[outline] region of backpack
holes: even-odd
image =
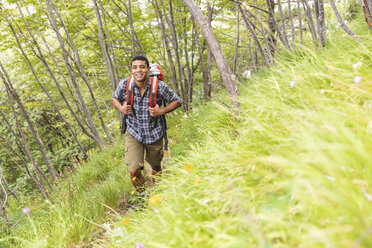
[[[151,91],[149,100],[149,104],[152,108],[156,106],[156,102],[158,90],[158,80],[164,80],[164,77],[163,72],[160,66],[156,64],[152,63],[150,63],[150,70],[149,75],[151,82],[151,88],[150,86]],[[135,82],[135,80],[132,75],[128,78],[127,83],[127,100],[127,104],[133,106],[134,96],[133,89]],[[166,152],[168,149],[168,145],[166,120],[164,115],[163,115],[159,118],[163,118],[164,128],[164,148]],[[124,134],[126,130],[126,115],[124,115],[122,122],[121,130],[121,134]]]

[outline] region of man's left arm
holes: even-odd
[[[178,95],[167,86],[164,82],[160,81],[159,82],[159,91],[166,102],[169,102],[166,107],[162,108],[157,104],[154,108],[149,107],[148,109],[152,117],[155,117],[167,114],[167,113],[171,112],[177,108],[181,105],[181,100]]]
[[[171,112],[180,106],[180,102],[177,100],[170,102],[166,107],[162,108],[160,108],[160,106],[158,104],[153,108],[150,107],[148,108],[151,116],[154,117],[155,117],[167,114],[167,113]]]

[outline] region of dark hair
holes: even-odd
[[[135,61],[140,60],[141,61],[145,61],[148,68],[150,67],[149,64],[149,62],[147,58],[143,56],[138,56],[134,57],[131,61],[131,66],[132,64],[132,62]]]

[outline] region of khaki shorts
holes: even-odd
[[[152,144],[143,144],[138,141],[131,136],[127,131],[125,135],[126,140],[125,147],[125,161],[128,166],[129,170],[136,170],[144,167],[144,151],[146,151],[146,160],[155,171],[160,171],[161,167],[161,162],[163,158],[163,137],[159,140]]]

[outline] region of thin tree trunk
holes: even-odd
[[[89,122],[89,126],[92,131],[97,144],[100,150],[102,150],[102,148],[105,144],[101,138],[95,125],[92,117],[86,105],[76,79],[75,74],[69,61],[68,57],[68,53],[65,47],[65,43],[64,43],[62,35],[60,34],[56,19],[52,9],[53,0],[45,0],[50,18],[50,21],[54,31],[56,34],[58,40],[61,47],[62,53],[68,73],[71,79],[73,85],[83,109],[85,116],[87,117]],[[64,26],[67,36],[69,37],[66,27]],[[60,18],[61,24],[64,21]],[[75,46],[75,55],[77,51]],[[71,38],[68,39],[71,40]],[[58,11],[57,14],[58,16]]]
[[[261,55],[263,59],[266,63],[268,65],[270,65],[270,62],[263,49],[259,41],[257,36],[252,27],[251,24],[245,14],[240,4],[237,4],[238,8],[242,15],[242,17],[245,23],[247,28],[249,31],[255,42],[255,44],[260,52]]]
[[[336,5],[335,4],[334,0],[329,0],[333,11],[336,16],[337,20],[342,28],[344,29],[344,31],[356,40],[359,40],[358,36],[352,31],[350,29],[345,23],[342,18],[340,14]]]
[[[14,106],[12,99],[12,96],[16,101],[17,103],[19,108],[21,109],[22,113],[27,120],[28,117],[26,112],[26,117],[25,114],[25,110],[17,94],[14,90],[9,83],[10,83],[9,79],[1,62],[0,63],[0,76],[6,88],[6,90],[8,98],[16,123],[20,135],[21,135],[25,149],[25,151],[30,160],[32,165],[33,165],[34,171],[36,178],[37,187],[43,197],[46,197],[46,193],[44,185],[42,183],[39,175],[38,166],[34,160],[29,148],[20,123],[18,119],[17,115],[13,106]],[[4,76],[5,73],[6,79]]]
[[[4,204],[1,198],[0,199],[0,212],[3,219],[4,219],[4,224],[5,222],[6,227],[9,227],[9,223],[5,208],[5,202]]]
[[[13,33],[17,41],[19,47],[27,61],[29,66],[35,78],[40,86],[48,97],[57,113],[67,126],[73,136],[79,147],[84,156],[87,157],[87,154],[84,148],[78,139],[76,134],[67,120],[61,113],[59,109],[53,99],[49,93],[45,88],[39,79],[31,63],[23,49],[18,40],[17,34],[15,32],[13,28],[12,29]],[[38,55],[36,52],[33,47],[32,45],[31,48],[36,57],[38,57],[42,62],[50,74],[53,80],[56,84],[58,84],[58,80],[56,79],[52,70],[49,66],[43,54],[39,45],[34,36],[34,35],[25,19],[22,11],[18,3],[17,2],[17,6],[20,13],[24,21],[24,23],[32,39],[33,43],[33,45],[37,48],[38,52]],[[20,32],[22,32],[20,28]],[[11,23],[8,24],[11,25]]]
[[[285,21],[283,13],[281,4],[281,0],[276,1],[278,2],[278,9],[280,14],[282,30],[283,35],[285,43],[286,43],[286,47],[289,49],[291,49],[288,39],[287,34],[285,23]]]
[[[298,16],[299,29],[300,33],[300,44],[304,43],[303,42],[303,35],[302,20],[302,15],[301,13],[302,9],[300,5],[300,0],[297,0],[297,4]]]
[[[10,188],[6,181],[4,177],[2,177],[2,180],[6,189],[9,193],[8,194],[13,196],[16,200],[16,201],[22,205],[23,205],[20,200],[16,193]]]
[[[251,60],[251,65],[254,70],[258,69],[257,68],[257,67],[254,61],[254,55],[252,45],[252,40],[253,39],[249,38],[249,48]]]
[[[204,95],[206,99],[207,97],[207,101],[209,101],[211,97],[212,83],[212,76],[211,71],[213,60],[213,55],[210,47],[207,42],[207,62],[206,73],[208,77],[207,79],[208,81],[207,85],[204,85]],[[208,22],[210,28],[212,29],[212,20],[213,10],[211,6],[210,1],[207,1]],[[205,38],[204,41],[206,40]]]
[[[33,157],[28,147],[28,144],[23,133],[20,122],[19,123],[18,118],[13,106],[11,95],[15,99],[22,114],[25,118],[28,123],[28,128],[37,144],[40,151],[45,161],[45,151],[39,148],[43,146],[37,132],[34,128],[26,111],[18,95],[13,87],[9,78],[5,70],[0,60],[0,75],[6,88],[7,93],[9,101],[11,105],[12,111],[20,134],[22,138],[27,155],[34,166],[35,174],[37,177],[37,181],[43,197],[45,193],[49,197],[45,190],[44,186],[41,182],[38,172],[40,172],[49,186],[52,191],[53,188],[48,179],[45,175],[40,169],[38,165],[34,162]],[[48,171],[51,176],[50,169],[47,164]],[[54,169],[50,164],[52,171],[54,171]],[[54,182],[55,179],[52,178]]]
[[[240,112],[240,106],[238,98],[239,96],[238,88],[236,82],[233,80],[231,72],[226,59],[220,46],[213,32],[198,6],[191,0],[181,0],[188,8],[196,20],[200,27],[206,40],[211,48],[213,54],[216,61],[217,66],[220,72],[228,92],[233,106],[236,112]]]
[[[2,183],[3,179],[5,181],[3,177],[2,167],[0,164],[0,192],[2,191],[4,194],[5,198],[4,202],[0,197],[0,211],[2,218],[3,216],[4,222],[7,228],[9,225],[9,224],[7,216],[5,207],[7,203],[8,195],[8,194],[5,188]],[[2,194],[0,194],[1,197]]]
[[[287,44],[282,33],[279,28],[277,23],[275,19],[275,15],[274,8],[275,4],[274,0],[266,0],[267,6],[268,6],[269,18],[269,26],[272,25],[276,30],[279,36],[279,38],[287,49],[290,49]],[[274,45],[276,42],[277,41],[274,41]]]
[[[372,30],[372,0],[361,0],[361,3],[365,20],[370,30]]]
[[[204,57],[204,53],[201,44],[198,31],[195,27],[195,36],[198,48],[198,52],[199,52],[201,68],[202,72],[203,80],[203,92],[205,101],[208,101],[210,96],[206,95],[208,88],[207,90],[208,84],[208,75],[205,66]],[[196,27],[195,19],[193,17],[192,19],[193,25]]]
[[[5,117],[4,113],[1,110],[0,113],[2,116],[8,128],[8,129],[16,139],[16,141],[17,145],[21,152],[26,155],[29,160],[33,163],[33,158],[29,156],[29,154],[26,150],[26,146],[21,144],[23,142],[25,145],[25,139],[23,139],[21,133],[20,132],[21,137],[21,138],[17,135]],[[1,138],[6,141],[7,144],[10,148],[21,160],[23,164],[26,171],[26,172],[35,183],[37,187],[39,182],[31,175],[31,174],[28,168],[28,166],[26,162],[20,154],[13,148],[8,140],[4,137],[0,135]],[[34,166],[40,174],[41,173],[43,177],[52,191],[53,191],[53,188],[46,176],[44,172],[40,169],[38,165]],[[15,121],[17,125],[18,130],[22,131],[20,128],[21,125],[18,120],[14,110],[13,111],[13,106],[11,106],[15,117]],[[21,142],[20,139],[22,138]],[[41,193],[43,194],[42,190]],[[15,162],[17,165],[16,161]]]
[[[317,47],[318,45],[318,40],[315,29],[314,24],[313,18],[312,17],[311,8],[307,1],[308,0],[300,0],[302,1],[305,12],[307,19],[308,24],[313,40],[314,43]]]
[[[291,0],[288,0],[288,9],[289,15],[291,26],[291,34],[292,44],[293,44],[297,43],[295,41],[295,31],[293,18],[291,4]]]
[[[188,101],[185,86],[184,88],[183,79],[182,66],[181,61],[179,55],[179,48],[177,34],[175,28],[174,18],[173,13],[173,9],[172,2],[173,1],[169,0],[170,14],[171,20],[168,21],[171,33],[172,38],[173,46],[176,56],[178,67],[179,79],[181,87],[181,91],[183,100],[183,108],[185,111],[188,110]]]
[[[236,12],[237,16],[237,35],[235,48],[234,59],[233,74],[236,75],[237,73],[237,65],[238,55],[240,39],[240,15],[238,8]]]
[[[276,25],[275,20],[272,13],[270,13],[274,8],[275,7],[275,3],[274,0],[266,0],[266,2],[268,9],[269,14],[268,17],[267,21],[268,25],[268,36],[267,40],[268,40],[269,49],[268,50],[272,58],[274,58],[275,53],[276,49],[277,39],[276,41],[275,35],[276,29]]]
[[[82,78],[88,88],[95,111],[96,112],[101,123],[101,125],[109,140],[112,141],[112,137],[110,132],[105,124],[101,114],[101,112],[96,102],[92,87],[83,67],[82,64],[78,50],[73,41],[71,37],[63,19],[53,0],[46,0],[52,5],[49,7],[52,7],[57,16],[61,23],[67,37],[67,39],[70,45],[73,49],[76,60],[72,59],[76,64],[77,65],[76,67],[80,72]],[[107,145],[106,144],[104,140],[102,140],[100,136],[98,131],[95,126],[92,118],[90,115],[89,111],[87,111],[89,114],[88,119],[91,123],[89,124],[92,126],[96,129],[95,131],[97,136],[100,140],[105,147]]]
[[[131,32],[132,49],[132,56],[134,57],[136,56],[135,45],[135,39],[133,23],[131,13],[131,0],[128,0],[128,18],[130,26]]]
[[[116,82],[115,75],[114,71],[112,67],[112,63],[110,57],[108,53],[106,42],[106,34],[105,34],[103,26],[99,9],[96,0],[93,0],[93,5],[95,12],[96,17],[98,24],[99,33],[98,34],[99,41],[101,48],[102,54],[105,62],[109,77],[112,87],[112,92],[114,92],[116,88]]]
[[[273,55],[270,50],[271,49],[275,49],[275,46],[271,47],[270,46],[270,42],[266,37],[265,28],[264,30],[263,22],[261,18],[261,14],[260,14],[259,10],[256,10],[256,14],[258,19],[258,21],[260,25],[260,30],[263,37],[263,38],[267,52],[266,54],[270,65],[272,65],[274,64],[274,60]],[[254,2],[256,5],[257,1],[255,0]]]
[[[18,107],[20,108],[30,128],[30,130],[34,138],[36,143],[48,169],[50,175],[53,181],[57,180],[56,179],[56,173],[45,151],[43,143],[42,143],[37,131],[34,127],[34,126],[29,117],[25,109],[24,108],[22,103],[20,103],[22,105]],[[19,41],[15,31],[7,16],[5,16],[5,18],[9,25],[16,39],[16,41],[22,53],[26,59],[30,69],[38,82],[40,86],[42,86],[32,66]],[[13,87],[10,81],[8,81],[8,86],[14,90]],[[5,74],[5,70],[0,62],[1,67]],[[20,100],[16,99],[18,104],[18,100],[20,102]],[[42,87],[44,91],[46,90]]]
[[[168,36],[166,32],[164,21],[163,14],[160,8],[158,0],[155,0],[155,6],[158,14],[162,33],[163,41],[164,42],[167,55],[171,70],[170,71],[170,75],[173,87],[177,95],[180,95],[179,88],[177,80],[176,70],[172,55],[172,54],[168,39]]]
[[[32,175],[27,166],[27,164],[26,162],[21,155],[17,152],[15,148],[13,148],[9,141],[4,137],[1,134],[0,137],[1,138],[6,141],[7,144],[12,151],[20,158],[25,169],[26,170],[26,174],[30,177],[35,184],[37,186],[38,186],[38,182],[36,180]],[[15,136],[13,137],[17,137],[17,142],[18,144],[19,137],[15,135],[15,134],[12,128],[9,125],[8,129],[9,128]],[[25,150],[24,146],[22,144],[21,147],[22,152],[26,151]],[[13,161],[21,168],[22,168],[14,159]],[[3,116],[4,120],[6,120],[4,116]],[[27,156],[28,156],[27,152],[26,155]],[[0,114],[4,115],[2,113]]]
[[[318,32],[320,40],[322,47],[325,47],[325,31],[326,33],[325,19],[324,4],[323,0],[316,0],[317,3],[318,1],[319,15],[319,20],[318,18],[319,24],[319,28]]]
[[[187,33],[185,29],[186,22],[186,18],[181,20],[182,24],[182,31],[183,43],[185,62],[185,66],[187,70],[187,76],[183,69],[183,71],[185,80],[185,89],[187,96],[188,104],[187,102],[188,109],[187,109],[188,111],[191,107],[191,101],[192,101],[190,92],[192,83],[192,73],[190,67],[190,63],[188,47],[188,42]]]

